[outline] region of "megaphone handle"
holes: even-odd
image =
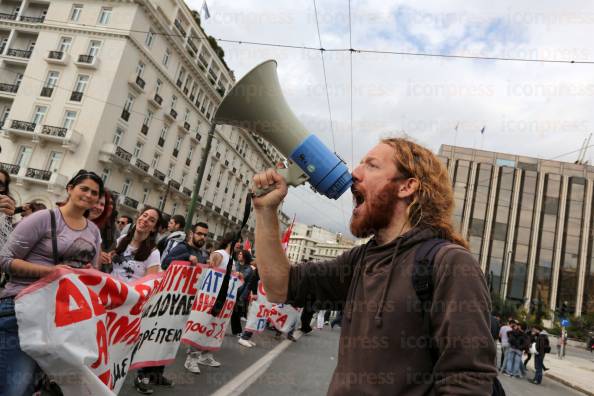
[[[277,173],[283,177],[288,185],[296,187],[305,183],[309,178],[295,163],[289,161],[289,166],[286,168],[280,168],[276,169]],[[255,197],[261,196],[266,194],[274,189],[274,187],[268,188],[264,188],[260,189],[254,187],[253,194]]]

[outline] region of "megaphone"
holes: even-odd
[[[280,170],[289,185],[297,186],[308,180],[315,191],[332,199],[337,199],[352,185],[352,178],[343,160],[330,150],[314,135],[309,133],[290,109],[282,93],[276,71],[277,63],[273,60],[268,60],[255,67],[236,83],[223,99],[214,116],[214,123],[227,124],[243,128],[254,133],[268,141],[289,160],[289,166],[284,171]]]

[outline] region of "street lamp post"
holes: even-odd
[[[214,135],[216,124],[215,122],[212,122],[207,137],[207,141],[204,155],[202,156],[198,171],[189,209],[186,218],[185,232],[189,232],[192,228],[193,218],[195,213],[198,196],[200,189],[210,151],[212,146],[212,142]]]

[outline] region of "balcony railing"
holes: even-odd
[[[171,108],[170,113],[171,117],[175,119],[176,119],[178,114],[176,110],[172,109]]]
[[[65,137],[67,133],[67,129],[62,127],[58,127],[46,125],[44,125],[41,133],[47,135],[51,136],[55,136],[63,138]]]
[[[188,132],[191,128],[191,125],[187,122],[184,122],[184,130],[185,128]]]
[[[214,207],[216,208],[214,209],[216,213],[220,214],[221,212],[221,208],[217,206],[218,207]]]
[[[0,20],[16,20],[17,16],[17,14],[1,13],[0,14]]]
[[[124,205],[137,209],[139,204],[139,201],[136,200],[127,196],[125,196],[123,201]]]
[[[191,39],[188,39],[187,43],[190,48],[195,52],[197,53],[198,52],[198,48],[197,47]]]
[[[128,152],[119,146],[116,147],[115,155],[119,158],[125,161],[125,162],[129,162],[132,156],[132,154]]]
[[[162,105],[163,99],[159,94],[155,94],[154,98],[155,102],[159,104],[160,105]]]
[[[206,207],[210,209],[210,208],[214,207],[213,206],[212,202],[207,201],[206,203]]]
[[[155,169],[153,173],[154,176],[161,181],[164,182],[166,175],[160,171],[156,169]]]
[[[137,158],[135,162],[135,166],[144,171],[148,173],[149,167],[149,165],[145,162]]]
[[[169,182],[169,186],[174,189],[177,190],[179,190],[181,186],[182,185],[178,182],[174,180],[170,180]]]
[[[130,112],[124,109],[121,114],[121,118],[126,121],[128,121],[130,116]]]
[[[174,24],[178,30],[185,39],[186,36],[186,32],[181,23],[178,19],[175,19]]]
[[[176,148],[175,147],[172,153],[172,155],[176,158],[177,158],[179,154],[179,150]]]
[[[147,135],[149,130],[149,126],[145,124],[143,124],[141,128],[141,132],[142,134]]]
[[[40,17],[24,16],[24,15],[20,17],[20,21],[24,22],[41,23],[44,21],[45,17],[42,16]]]
[[[185,95],[188,95],[189,91],[189,88],[188,87],[184,87],[183,92]]]
[[[10,126],[14,129],[22,130],[30,132],[34,132],[36,124],[34,123],[24,121],[14,120],[13,120]]]
[[[79,63],[92,64],[94,60],[94,56],[92,55],[81,54],[80,56],[79,54],[78,61]]]
[[[137,76],[135,81],[138,86],[142,89],[144,89],[146,82],[139,76]]]
[[[190,96],[190,101],[193,102],[194,102],[195,98],[195,95],[193,94],[191,95]]]
[[[31,57],[32,51],[30,50],[23,50],[10,48],[7,52],[7,55],[21,58],[25,58],[27,59]]]
[[[186,166],[190,166],[191,162],[191,158],[187,158],[185,162]]]
[[[42,87],[42,89],[40,95],[40,96],[45,97],[51,97],[53,93],[54,88],[52,87]]]
[[[18,174],[20,169],[20,166],[16,164],[12,164],[8,163],[0,162],[0,169],[2,169],[9,173],[9,174],[14,175]]]
[[[39,180],[48,181],[50,180],[52,172],[48,170],[37,169],[35,168],[27,168],[25,175],[25,177],[27,177]]]
[[[183,83],[181,79],[178,79],[176,83],[176,86],[180,88],[181,88],[181,87]]]
[[[79,102],[81,101],[83,96],[83,92],[81,92],[73,91],[71,94],[70,101],[74,101]]]
[[[0,83],[0,91],[12,93],[17,93],[19,86],[15,84],[12,84]]]
[[[217,87],[216,90],[222,98],[224,96],[226,91],[225,90],[223,87]]]
[[[191,197],[192,193],[192,192],[189,188],[185,187],[183,188],[183,192],[186,196]]]
[[[64,54],[64,52],[62,51],[49,51],[48,56],[49,59],[61,60],[63,58]]]
[[[159,137],[158,142],[158,146],[163,147],[165,142],[165,139],[163,137]]]

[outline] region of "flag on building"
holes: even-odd
[[[210,18],[210,13],[207,5],[206,0],[204,0],[201,9],[201,16],[204,21]]]
[[[484,134],[486,126],[482,126],[484,127],[481,129],[481,134]]]

